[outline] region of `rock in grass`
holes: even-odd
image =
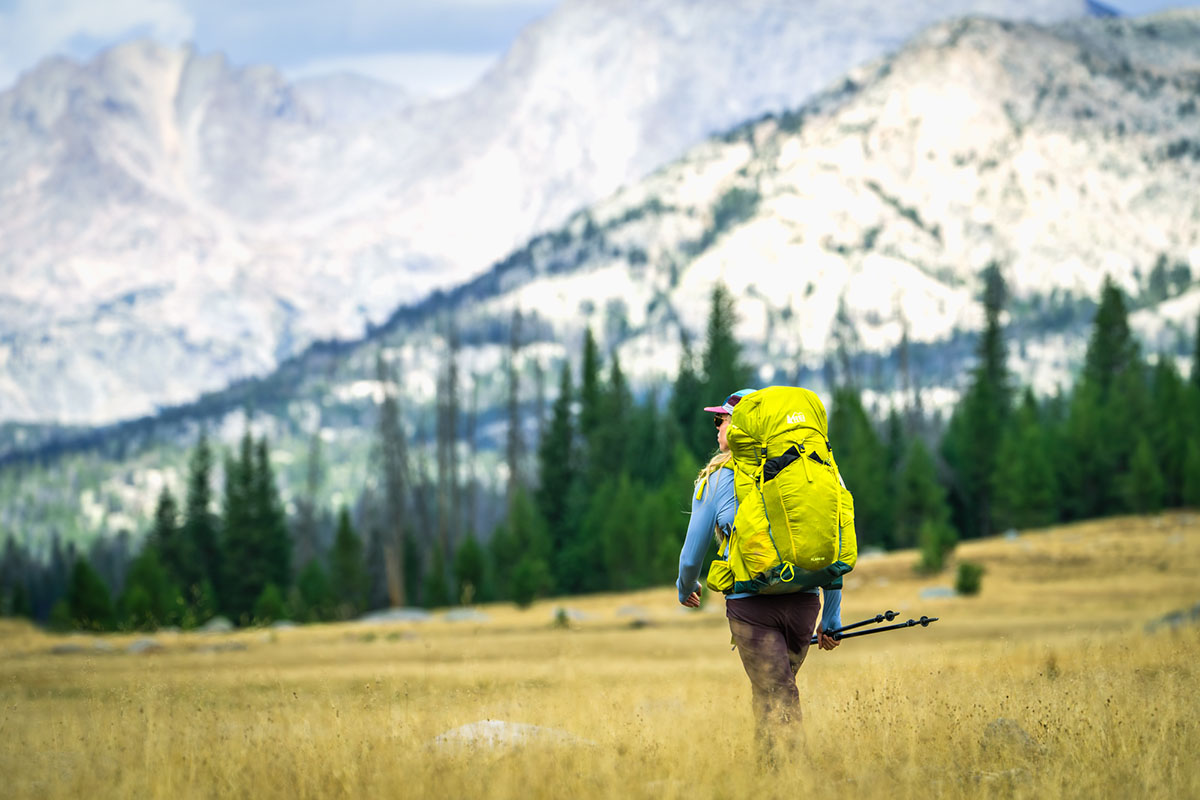
[[[505,749],[533,745],[567,746],[590,745],[595,743],[562,730],[523,723],[518,723],[499,720],[482,720],[450,730],[434,738],[430,744],[439,749],[481,748],[486,749]]]
[[[1163,629],[1171,630],[1200,622],[1200,603],[1188,609],[1176,610],[1154,620],[1146,624],[1145,629],[1148,634]]]
[[[407,607],[405,608],[392,608],[374,612],[359,617],[357,621],[363,623],[414,622],[426,622],[432,620],[432,614],[424,609]]]
[[[222,633],[232,631],[233,627],[232,623],[226,618],[222,616],[215,616],[210,619],[202,626],[198,630],[204,633]]]
[[[989,723],[985,728],[981,737],[981,744],[984,751],[992,755],[1013,756],[1028,759],[1046,755],[1048,750],[1014,720],[1001,717]]]
[[[127,652],[132,653],[150,653],[161,652],[164,648],[158,641],[152,638],[141,638],[129,644],[127,648]]]
[[[476,609],[462,607],[464,608],[452,608],[445,612],[444,616],[444,620],[448,622],[468,622],[485,623],[490,621],[490,616]]]
[[[202,653],[215,653],[239,651],[243,651],[247,649],[247,644],[237,641],[223,642],[198,648],[195,652]]]

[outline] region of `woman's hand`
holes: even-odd
[[[697,588],[683,601],[682,605],[689,608],[699,608],[701,601],[701,587],[697,584]]]
[[[826,634],[823,629],[818,629],[818,645],[821,650],[832,650],[840,644],[840,640],[836,639],[831,636]]]

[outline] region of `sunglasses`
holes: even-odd
[[[714,419],[715,427],[719,429],[723,424],[729,420],[729,417],[721,416],[715,416]]]

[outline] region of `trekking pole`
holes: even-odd
[[[845,633],[835,632],[829,635],[836,640],[839,641],[843,639],[912,627],[918,625],[922,627],[926,627],[939,619],[923,616],[918,620],[914,619],[910,619],[905,622],[862,631],[857,631],[850,633]],[[817,644],[819,640],[817,636],[813,636],[811,640],[810,644]]]
[[[886,621],[890,622],[900,615],[897,612],[890,610],[870,618],[834,629],[826,632],[826,635],[832,636],[856,628],[866,625]],[[818,639],[815,635],[810,643],[816,644]]]
[[[832,635],[870,624],[876,624],[885,620],[889,622],[897,618],[899,613],[889,610],[881,614],[878,614],[874,617],[837,628],[831,631],[826,631],[827,635]]]

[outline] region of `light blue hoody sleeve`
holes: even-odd
[[[822,589],[823,603],[819,630],[824,631],[834,630],[842,626],[840,613],[841,599],[841,590]]]
[[[724,468],[716,471],[697,487],[693,494],[690,519],[684,544],[680,555],[677,585],[680,603],[684,602],[689,595],[700,588],[699,575],[710,542],[714,537],[714,528],[718,526],[727,529],[732,523],[737,507],[732,471]]]

